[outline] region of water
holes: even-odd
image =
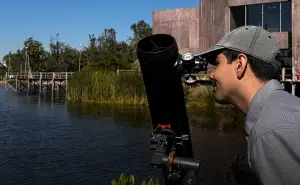
[[[117,177],[123,172],[134,175],[139,180],[154,178],[160,177],[160,171],[154,170],[149,164],[150,159],[149,148],[149,137],[151,129],[148,107],[130,107],[126,106],[120,107],[89,105],[82,106],[65,103],[63,99],[56,99],[55,101],[37,96],[31,96],[9,92],[5,92],[4,88],[0,86],[0,114],[1,118],[0,125],[0,184],[41,184],[45,185],[54,184],[110,184],[111,180]],[[242,132],[243,123],[239,121],[236,128],[228,128],[227,124],[232,116],[212,118],[197,110],[189,109],[190,125],[196,159],[201,159],[203,164],[205,184],[226,184],[226,173],[234,156],[245,152],[245,142]],[[213,120],[213,123],[207,123]]]

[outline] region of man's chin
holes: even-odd
[[[232,103],[228,100],[216,97],[215,96],[215,100],[218,104],[225,105],[231,104]]]

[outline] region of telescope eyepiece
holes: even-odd
[[[182,64],[184,69],[185,69],[187,73],[191,73],[193,68],[195,67],[195,56],[191,53],[185,53],[187,54],[183,54],[181,57]]]

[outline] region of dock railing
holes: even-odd
[[[281,81],[284,82],[300,82],[300,72],[299,74],[300,69],[295,67],[291,67],[293,68],[283,68],[282,70],[281,77]]]
[[[66,79],[70,78],[72,76],[73,72],[41,72],[23,73],[14,72],[12,73],[6,73],[5,79],[23,79],[21,80],[32,79]]]
[[[281,72],[280,79],[283,82],[300,82],[300,68],[293,67],[291,68],[283,68]],[[140,70],[117,70],[117,74],[119,74],[125,72],[131,72],[140,73]],[[200,78],[204,80],[204,79],[209,80],[209,74],[194,74],[196,75]]]

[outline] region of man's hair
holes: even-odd
[[[252,71],[257,78],[262,81],[268,81],[272,79],[280,80],[280,69],[279,69],[268,63],[252,56],[245,54],[247,56],[248,62],[249,65]],[[232,63],[233,61],[237,59],[238,56],[241,52],[236,51],[228,49],[226,49],[221,52],[222,53],[224,54],[228,61],[228,63]],[[278,61],[282,60],[280,58],[280,54],[279,54],[275,57]]]

